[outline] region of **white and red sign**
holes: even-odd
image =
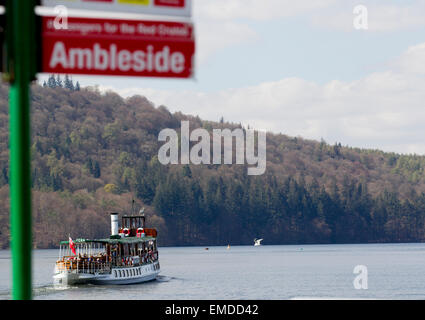
[[[164,15],[190,17],[191,15],[192,0],[42,0],[41,3],[43,6],[52,7],[59,5],[63,5],[71,9],[93,10],[102,11],[125,12],[145,14]]]
[[[68,18],[68,29],[55,29],[54,22],[55,17],[46,17],[42,18],[42,72],[51,73],[135,76],[186,78],[193,76],[195,45],[193,24],[189,23],[129,20],[102,19],[94,18]]]

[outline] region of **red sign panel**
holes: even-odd
[[[157,6],[175,7],[185,8],[185,0],[155,0],[154,4]]]
[[[54,25],[55,17],[42,17],[42,58],[42,72],[52,73],[135,76],[186,78],[193,76],[193,64],[195,49],[193,26],[191,23],[106,19],[69,17],[67,29],[56,29]]]

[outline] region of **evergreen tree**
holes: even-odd
[[[61,88],[63,87],[63,83],[60,77],[60,75],[57,75],[56,81],[56,85],[57,87],[61,87]]]
[[[54,76],[53,74],[49,76],[47,84],[49,88],[56,88],[57,84],[56,86],[56,81]]]
[[[65,75],[64,85],[64,89],[65,88],[71,91],[74,91],[74,87],[72,79],[67,75]]]
[[[9,183],[8,171],[6,167],[3,167],[1,176],[0,177],[0,181],[1,181],[0,185],[4,185]]]
[[[183,168],[183,176],[185,177],[192,178],[192,173],[189,165],[184,165]]]
[[[101,171],[100,166],[98,161],[95,161],[94,167],[93,170],[93,175],[95,178],[99,178],[101,175]]]
[[[142,200],[143,200],[143,202],[149,205],[153,202],[155,195],[155,186],[152,180],[148,178],[138,178],[135,186],[136,192],[137,197]]]
[[[93,164],[91,157],[89,157],[86,163],[86,165],[85,165],[91,175],[92,174],[94,173],[94,169]]]

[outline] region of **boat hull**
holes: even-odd
[[[88,282],[90,283],[100,285],[107,285],[114,284],[119,285],[134,284],[146,282],[155,280],[157,276],[158,272],[153,274],[149,274],[145,276],[135,277],[136,278],[122,279],[118,279],[102,278],[98,278],[92,279]]]
[[[53,277],[55,285],[70,285],[85,284],[108,285],[114,284],[118,285],[133,284],[141,283],[155,280],[160,272],[159,261],[145,265],[128,267],[113,267],[109,273],[93,273],[95,274],[87,273],[65,272],[56,273]]]

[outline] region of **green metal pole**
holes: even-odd
[[[11,84],[10,89],[10,112],[9,116],[10,134],[10,198],[11,210],[10,214],[11,232],[12,269],[12,298],[16,300],[28,300],[32,298],[32,282],[31,259],[32,241],[31,222],[31,180],[30,157],[30,110],[29,85],[34,76],[34,64],[33,47],[35,24],[34,2],[30,0],[13,0],[6,3],[7,26],[6,30],[7,46],[9,50],[8,63],[8,70]]]

